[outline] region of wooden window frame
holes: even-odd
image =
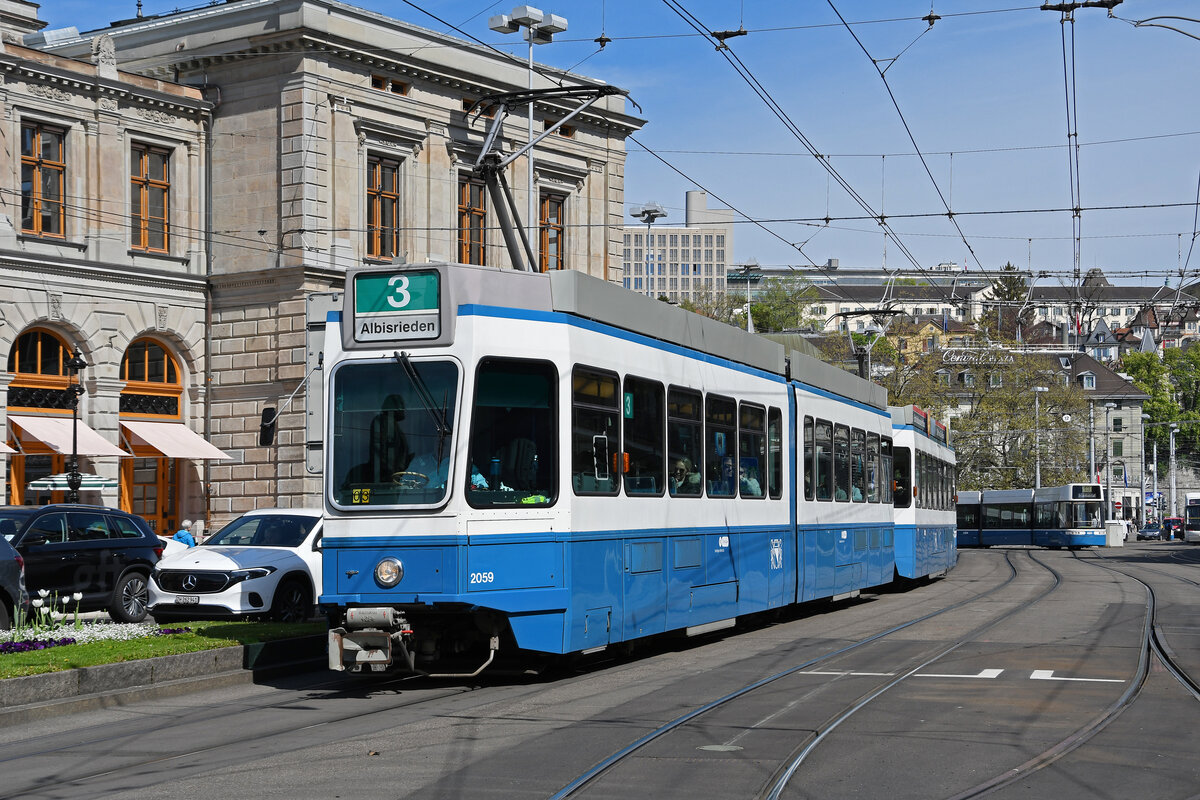
[[[539,206],[539,260],[540,272],[565,269],[564,247],[565,243],[565,218],[566,196],[558,193],[546,193],[541,195]],[[558,243],[557,254],[551,262],[548,254],[550,237],[552,232],[556,234]],[[556,206],[557,214],[551,216],[551,209]]]
[[[400,160],[369,154],[367,166],[367,215],[366,248],[368,257],[378,259],[394,259],[400,252],[399,219],[401,210],[400,193]],[[382,222],[385,209],[390,205],[392,211],[391,224],[386,227]],[[392,188],[387,190],[383,179],[386,172],[392,175]]]
[[[21,233],[30,235],[62,239],[66,239],[65,212],[65,195],[66,149],[67,129],[34,121],[21,123],[21,134],[22,208]],[[46,200],[42,190],[47,174],[56,176],[58,200]],[[45,133],[53,134],[58,137],[58,154],[43,153],[42,139]],[[57,219],[57,231],[47,229],[42,220],[48,213],[52,219]],[[24,187],[26,170],[30,170],[29,190]],[[31,148],[26,148],[27,132]]]
[[[177,399],[177,414],[171,415],[121,412],[122,418],[169,419],[182,419],[182,396],[183,388],[180,369],[176,358],[162,342],[152,337],[140,337],[130,343],[122,357],[119,369],[120,378],[126,382],[121,395],[147,395],[159,397],[173,397]],[[130,378],[130,351],[142,342],[157,347],[163,355],[162,381]],[[150,358],[151,348],[147,346],[143,352],[143,375],[149,375]],[[175,373],[172,381],[171,371]]]
[[[132,143],[130,151],[131,206],[130,211],[131,249],[159,253],[169,253],[171,234],[170,225],[171,151],[167,148],[138,143]],[[163,176],[153,176],[149,175],[149,165],[152,154],[163,156]],[[150,199],[153,191],[161,191],[163,200],[161,217],[152,215]],[[153,246],[150,240],[153,223],[161,224],[162,236],[161,247]],[[131,202],[135,196],[138,203]]]
[[[460,263],[487,266],[487,191],[484,182],[463,176],[459,181],[458,223],[458,250]],[[472,205],[472,189],[478,189],[479,206]],[[471,261],[473,253],[478,253],[478,261]],[[478,241],[471,235],[478,232]]]

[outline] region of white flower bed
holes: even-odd
[[[35,630],[27,627],[20,630],[0,631],[0,641],[47,641],[71,638],[80,644],[104,640],[131,640],[159,635],[159,626],[152,623],[121,624],[102,622],[82,622],[77,626],[69,619],[59,621],[52,627],[40,626]]]

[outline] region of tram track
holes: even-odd
[[[1119,574],[1142,585],[1146,593],[1147,601],[1143,625],[1143,640],[1137,668],[1129,686],[1116,701],[1087,723],[1053,745],[1020,765],[947,799],[952,800],[966,800],[986,795],[1026,779],[1034,772],[1044,769],[1085,744],[1121,716],[1139,697],[1149,674],[1151,657],[1155,657],[1193,698],[1200,701],[1200,685],[1174,658],[1155,619],[1157,607],[1157,596],[1152,586],[1131,573],[1108,564],[1097,563],[1095,559],[1084,559],[1076,552],[1072,552],[1075,560]],[[1141,568],[1197,586],[1199,582],[1154,568]],[[1107,559],[1100,551],[1095,551],[1097,559]]]
[[[655,740],[695,722],[703,716],[780,680],[821,665],[919,624],[956,610],[960,610],[1007,587],[1017,579],[1018,571],[1013,562],[1013,550],[1003,553],[1010,573],[1007,579],[986,591],[877,633],[846,646],[810,659],[740,688],[667,722],[599,762],[572,780],[551,796],[551,800],[565,800],[580,794],[610,771]],[[1031,554],[1029,558],[1051,574],[1054,580],[1050,587],[1032,599],[961,636],[953,645],[919,656],[919,664],[861,696],[844,711],[834,716],[815,730],[812,739],[793,759],[776,770],[768,791],[758,797],[777,797],[803,762],[830,733],[859,710],[889,690],[988,630],[1056,591],[1061,584],[1061,575]]]
[[[307,685],[281,700],[272,692],[263,703],[259,698],[238,698],[188,710],[184,714],[164,716],[160,722],[147,724],[152,717],[140,716],[115,724],[108,720],[80,729],[67,738],[57,731],[0,745],[0,765],[11,765],[21,759],[55,758],[65,754],[110,745],[112,754],[120,752],[120,743],[168,737],[182,727],[201,727],[214,724],[223,725],[227,731],[219,741],[210,744],[172,749],[130,758],[121,756],[119,765],[76,771],[63,770],[54,777],[26,783],[10,782],[0,790],[0,800],[30,797],[30,793],[48,797],[65,788],[79,789],[118,774],[140,774],[171,765],[191,765],[201,760],[236,763],[249,745],[260,751],[270,751],[276,741],[284,741],[303,728],[337,725],[419,708],[458,697],[497,683],[487,677],[469,685],[437,690],[437,685],[416,675],[352,680],[339,676]],[[409,689],[420,690],[420,696],[411,695],[399,702],[388,702],[365,711],[360,708],[322,715],[301,727],[283,723],[276,729],[239,725],[237,719],[258,718],[274,712],[300,709],[328,695],[346,694],[349,698],[377,698]],[[969,603],[1012,581],[1016,574],[1010,562],[1008,579],[985,594],[973,594],[959,603]],[[589,672],[606,670],[612,664],[598,659]],[[539,692],[540,686],[530,685],[529,694]],[[879,633],[863,641],[879,638]]]

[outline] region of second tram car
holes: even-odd
[[[906,578],[917,578],[946,572],[956,564],[955,489],[954,456],[948,442],[947,429],[916,406],[891,408],[893,437],[895,546],[897,575]]]
[[[356,268],[348,273],[343,311],[329,314],[325,343],[324,595],[319,599],[330,620],[330,668],[477,674],[502,651],[549,654],[587,652],[669,631],[696,633],[731,626],[739,616],[891,582],[898,566],[891,488],[894,429],[884,390],[849,373],[746,333],[569,270],[544,274],[448,264]],[[945,443],[914,441],[911,449],[938,457],[938,506],[948,504],[954,458]],[[931,548],[905,571],[944,571],[954,559]],[[919,461],[908,462],[917,471],[916,498],[924,497]]]

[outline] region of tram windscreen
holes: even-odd
[[[1185,530],[1194,531],[1200,531],[1200,505],[1189,505],[1184,507],[1185,523]]]
[[[456,365],[448,361],[393,360],[342,363],[333,374],[330,393],[332,412],[330,431],[331,460],[326,475],[333,504],[343,507],[432,505],[444,500],[451,473],[453,431],[459,375]]]

